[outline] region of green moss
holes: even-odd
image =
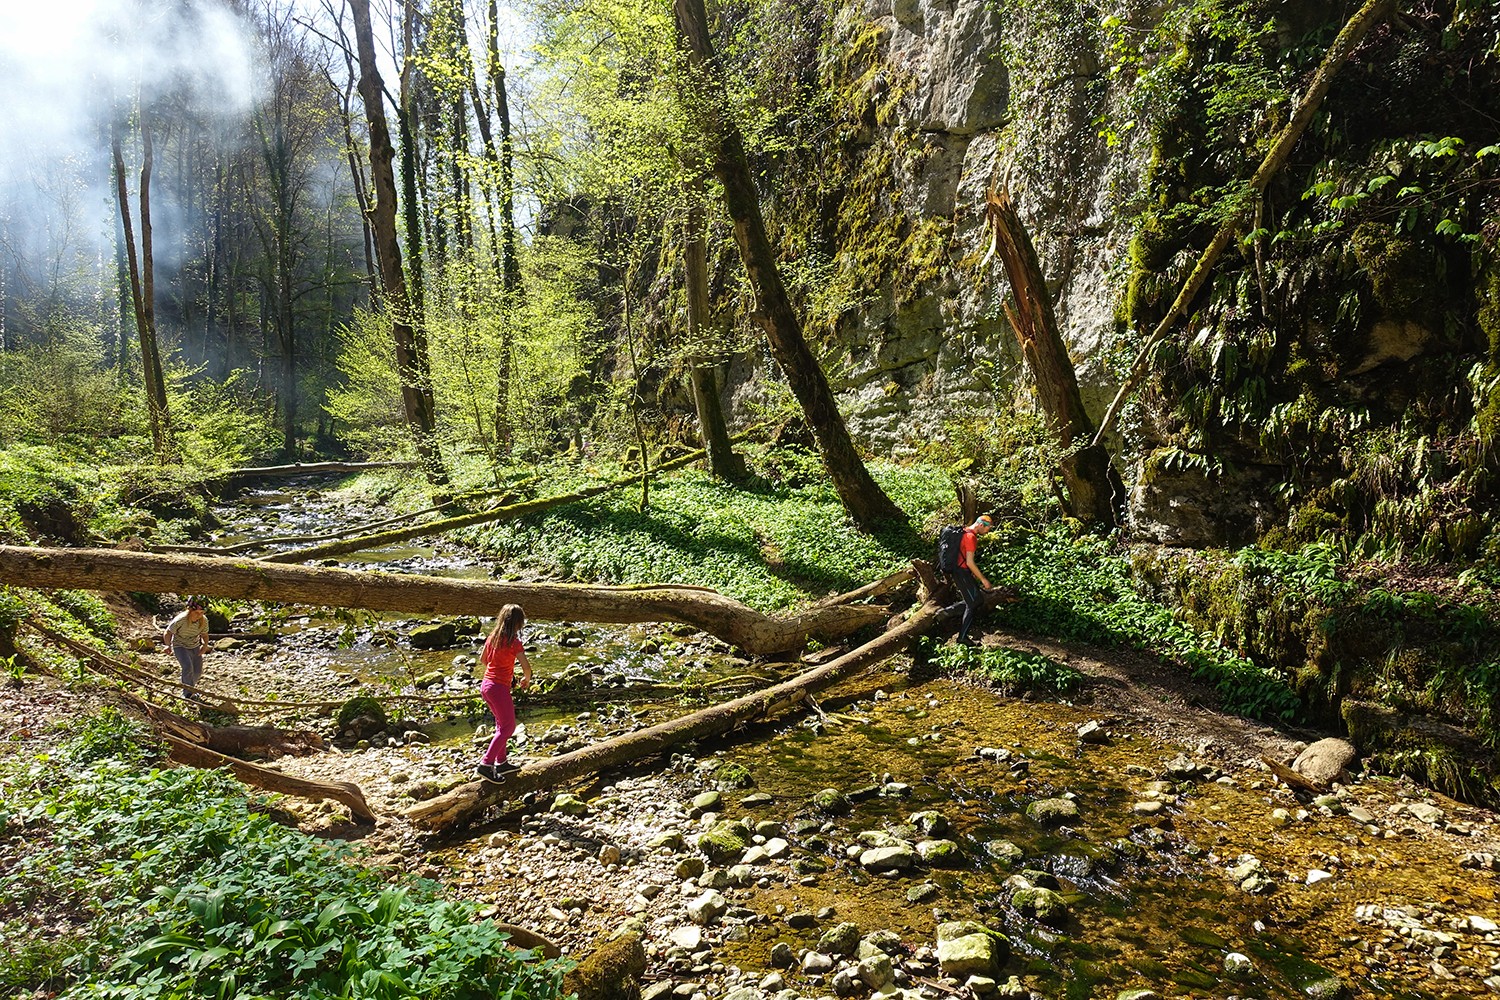
[[[752,833],[742,821],[721,821],[702,834],[698,841],[698,848],[712,863],[721,864],[737,861],[749,845]]]
[[[1349,240],[1349,249],[1358,264],[1357,270],[1369,280],[1375,300],[1391,318],[1426,317],[1430,312],[1432,290],[1440,286],[1436,256],[1431,247],[1399,235],[1393,226],[1375,222],[1367,222],[1356,227]]]

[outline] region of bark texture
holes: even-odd
[[[520,603],[532,619],[609,623],[678,622],[692,625],[755,656],[799,651],[810,637],[832,642],[884,619],[882,608],[858,605],[816,608],[783,617],[770,617],[708,589],[670,586],[608,587],[578,585],[503,583],[337,569],[281,566],[265,562],[97,549],[58,549],[0,546],[0,583],[26,587],[178,593],[399,612],[417,615],[493,615],[504,603]]]
[[[396,222],[396,194],[393,164],[395,152],[391,141],[383,104],[383,84],[377,65],[368,0],[351,0],[350,6],[354,17],[360,74],[359,90],[364,104],[369,133],[372,197],[370,220],[375,240],[384,304],[392,322],[397,368],[406,419],[427,476],[434,485],[446,485],[447,475],[435,441],[435,413],[426,346],[407,289]]]
[[[1006,306],[1006,312],[1034,376],[1039,400],[1064,453],[1060,466],[1071,514],[1088,523],[1112,527],[1118,523],[1118,500],[1123,497],[1123,488],[1102,445],[1086,444],[1095,430],[1083,404],[1073,363],[1058,327],[1052,302],[1035,249],[1008,190],[992,188],[987,194],[986,215],[994,236],[994,248],[1004,264],[1013,292],[1015,307]]]

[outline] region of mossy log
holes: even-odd
[[[280,566],[262,561],[222,559],[113,550],[0,546],[0,582],[22,587],[186,593],[220,597],[397,612],[419,615],[491,615],[507,602],[520,604],[531,619],[609,623],[676,622],[692,625],[752,655],[765,656],[802,650],[810,636],[833,642],[885,619],[885,610],[864,604],[817,607],[782,617],[771,617],[708,589],[667,586],[630,587],[492,582],[330,568]]]
[[[931,603],[919,605],[909,617],[879,637],[830,662],[771,687],[657,725],[524,766],[501,783],[473,781],[405,810],[406,817],[440,831],[465,826],[477,820],[486,808],[529,792],[547,789],[699,739],[723,735],[748,723],[775,718],[822,690],[864,668],[901,653],[912,640],[953,614],[945,608]]]
[[[318,474],[350,473],[393,468],[415,468],[419,464],[414,461],[397,461],[344,462],[336,461],[309,463],[294,463],[280,466],[248,467],[231,470],[219,477],[218,481],[227,484],[262,478],[279,478]]]

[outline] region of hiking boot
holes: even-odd
[[[521,769],[522,766],[508,759],[493,765],[492,769],[495,775],[495,781],[514,773]]]
[[[482,763],[476,766],[476,772],[481,779],[492,781],[497,780],[496,769],[493,764]]]

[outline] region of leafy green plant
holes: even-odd
[[[1007,693],[1030,691],[1044,691],[1060,695],[1067,695],[1079,690],[1085,676],[1074,668],[1036,652],[1003,648],[973,647],[960,644],[942,644],[930,638],[923,641],[924,652],[929,661],[951,672],[966,674],[994,684]]]
[[[117,709],[110,706],[91,716],[85,717],[75,725],[73,734],[63,748],[64,755],[75,765],[86,765],[100,760],[115,759],[140,765],[160,757],[160,748],[151,738],[149,730],[138,722],[125,716]]]
[[[0,884],[0,906],[8,908],[58,892],[74,892],[87,932],[62,938],[73,952],[62,962],[68,997],[359,997],[545,1000],[558,995],[562,965],[505,948],[506,934],[493,922],[476,919],[476,905],[442,900],[435,885],[360,866],[347,845],[328,844],[279,825],[245,803],[240,786],[225,774],[184,769],[146,772],[115,760],[98,760],[54,784],[51,769],[41,762],[8,777],[17,811],[39,843]],[[56,962],[32,963],[32,974],[8,958],[4,973],[24,989],[57,979]]]

